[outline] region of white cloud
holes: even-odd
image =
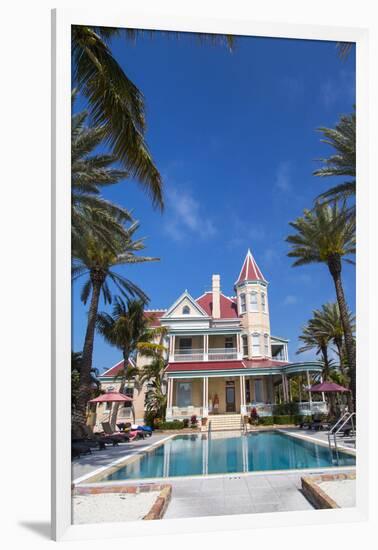
[[[331,108],[336,102],[344,98],[348,99],[352,105],[355,101],[355,76],[353,72],[348,70],[342,69],[334,78],[330,78],[323,82],[320,88],[320,92],[322,101],[327,108]]]
[[[193,197],[189,191],[177,187],[173,188],[172,187],[166,190],[167,204],[166,214],[167,220],[164,228],[166,233],[175,240],[183,240],[189,232],[202,238],[209,238],[214,236],[217,232],[216,228],[213,222],[203,211],[199,202]]]
[[[284,299],[282,303],[284,304],[282,305],[293,305],[297,303],[298,303],[298,299],[296,296],[292,295],[287,295]]]
[[[290,161],[282,161],[278,166],[277,170],[276,170],[274,186],[275,188],[284,193],[286,193],[292,190],[291,178],[291,174],[292,170]]]

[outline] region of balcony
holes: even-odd
[[[221,361],[234,360],[239,359],[237,349],[235,348],[209,348],[208,353],[207,353],[202,349],[198,349],[192,348],[190,349],[182,349],[178,351],[175,351],[173,358],[174,362],[209,361]]]

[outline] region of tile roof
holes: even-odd
[[[234,285],[240,284],[245,281],[252,281],[257,280],[266,281],[252,254],[249,248],[243,263],[243,265],[238,278]]]
[[[161,310],[147,310],[145,311],[145,315],[150,321],[150,325],[151,327],[155,327],[160,326],[160,319],[166,312],[165,308],[163,311],[163,309]]]
[[[220,319],[227,319],[238,318],[238,313],[236,304],[234,300],[220,293]],[[213,296],[212,291],[208,291],[203,295],[196,300],[197,304],[210,316],[212,316],[213,302]]]
[[[106,370],[101,374],[99,375],[100,379],[102,377],[113,377],[115,376],[123,369],[124,365],[124,361],[123,359],[117,363],[110,368]],[[135,365],[130,359],[129,362],[130,366],[134,367]]]

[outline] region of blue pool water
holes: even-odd
[[[273,431],[268,431],[255,434],[241,435],[234,435],[226,432],[209,435],[205,434],[182,435],[176,436],[150,451],[145,453],[139,458],[108,476],[104,477],[103,481],[182,476],[279,470],[317,468],[337,466],[350,466],[355,465],[355,457],[346,453],[339,452],[337,456],[326,447]]]

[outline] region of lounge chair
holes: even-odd
[[[95,434],[89,426],[82,426],[77,428],[76,426],[75,433],[72,437],[72,443],[79,445],[83,445],[88,447],[91,449],[97,449],[102,450],[106,448],[106,444],[111,444],[114,446],[118,445],[119,439],[109,436],[105,434]]]
[[[130,439],[134,439],[134,437],[130,437],[131,433],[132,432],[114,431],[112,428],[109,422],[101,422],[102,426],[105,435],[111,437],[120,442],[126,442],[130,440]]]

